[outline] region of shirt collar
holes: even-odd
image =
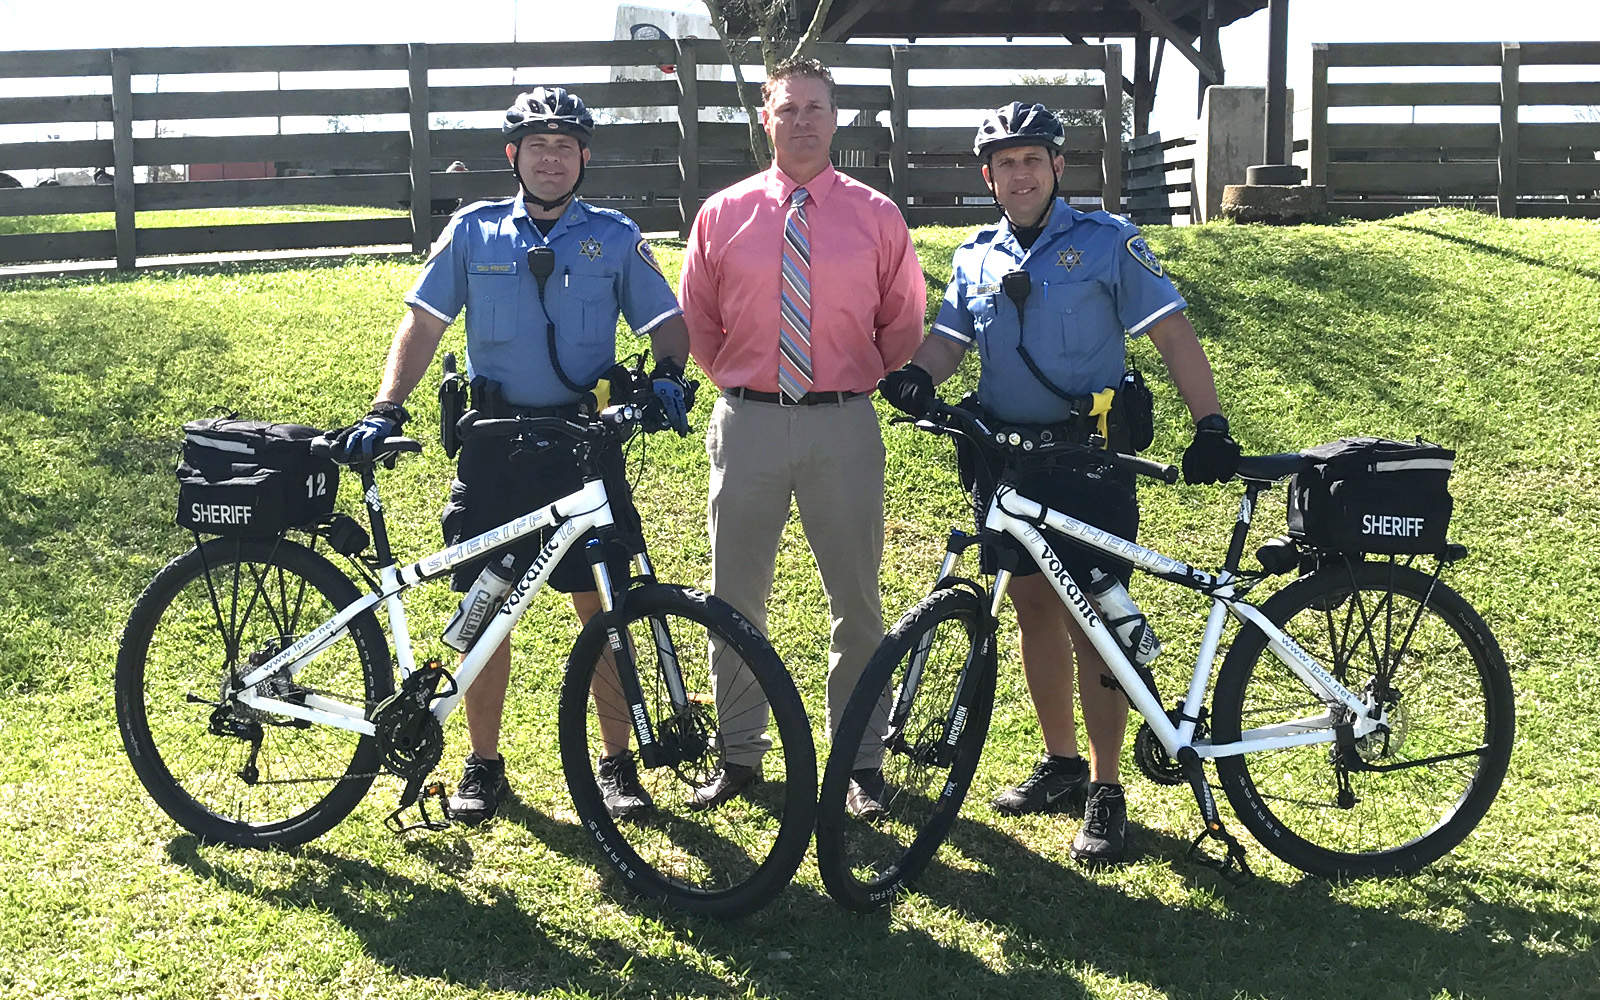
[[[567,205],[562,215],[551,229],[548,236],[541,235],[528,211],[528,205],[520,190],[514,200],[511,216],[513,223],[519,227],[522,232],[534,235],[546,243],[553,241],[566,227],[577,224],[581,219],[582,213],[578,199],[574,198]]]
[[[1048,219],[1033,247],[1037,248],[1047,243],[1057,235],[1073,227],[1084,214],[1074,209],[1062,198],[1058,196],[1052,205]],[[1023,251],[1016,239],[1011,220],[1002,212],[1001,227],[1005,242],[1014,247],[1019,259],[1032,251]]]
[[[795,189],[802,186],[806,188],[809,201],[824,201],[837,180],[837,172],[831,164],[827,165],[818,175],[802,185],[797,183],[780,169],[774,162],[767,173],[766,182],[766,189],[771,196],[785,204],[789,202]]]

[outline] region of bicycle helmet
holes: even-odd
[[[1055,152],[1064,146],[1064,130],[1058,118],[1042,105],[1014,102],[986,116],[974,138],[974,153],[982,162],[999,149],[1028,145],[1043,145]]]
[[[507,109],[502,127],[506,142],[516,144],[523,136],[536,133],[553,133],[570,135],[586,146],[593,132],[595,122],[581,99],[560,87],[538,87],[533,90],[519,95],[511,107]]]

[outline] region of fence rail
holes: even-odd
[[[1140,226],[1193,222],[1194,157],[1198,139],[1193,136],[1164,137],[1158,132],[1132,138],[1125,144],[1126,214]]]
[[[1577,65],[1600,69],[1600,42],[1506,43],[1397,43],[1314,45],[1312,66],[1311,182],[1328,185],[1330,210],[1348,215],[1374,217],[1415,210],[1421,204],[1446,202],[1493,206],[1501,216],[1534,215],[1600,216],[1600,123],[1578,120],[1578,115],[1600,104],[1600,82],[1553,82],[1522,79],[1522,66]],[[1397,107],[1495,108],[1499,121],[1475,124],[1331,122],[1330,108]],[[1329,71],[1348,67],[1400,69],[1413,74],[1416,67],[1499,67],[1499,82],[1331,82]],[[1523,122],[1524,109],[1536,106],[1569,107],[1575,114],[1572,122]]]
[[[512,189],[494,128],[443,127],[440,118],[503,108],[534,79],[561,83],[574,67],[633,70],[676,64],[675,78],[572,84],[602,118],[584,188],[585,198],[627,212],[646,230],[684,233],[705,196],[755,169],[736,84],[719,79],[730,59],[719,41],[686,41],[153,48],[0,53],[0,84],[47,78],[74,80],[76,93],[0,98],[1,141],[27,124],[75,137],[0,142],[0,170],[109,170],[110,184],[0,189],[0,216],[114,213],[111,230],[0,236],[0,264],[112,256],[123,269],[150,255],[405,243],[422,252],[441,229],[454,201],[503,196]],[[1120,128],[1121,49],[1114,46],[833,45],[819,47],[818,57],[835,67],[878,71],[879,80],[839,86],[839,104],[865,123],[839,127],[833,146],[841,169],[891,195],[912,223],[964,224],[993,211],[965,206],[962,199],[985,193],[969,159],[972,128],[910,124],[913,112],[979,112],[1015,98],[1016,86],[911,82],[912,70],[1096,71],[1105,83],[1030,88],[1030,95],[1054,107],[1100,111],[1101,126],[1069,128],[1063,191],[1119,209],[1123,192]],[[140,211],[299,205],[409,207],[409,218],[154,229],[137,225]],[[270,163],[273,177],[168,180],[171,165]],[[302,85],[255,89],[232,74],[316,74]],[[319,129],[354,116],[384,116],[380,130],[324,132]],[[761,76],[754,47],[735,47],[748,76]],[[366,74],[360,86],[330,86],[342,74]],[[699,121],[706,109],[724,109],[721,121]],[[445,172],[454,159],[470,167],[467,173]],[[758,85],[747,85],[746,96],[759,106]],[[617,120],[628,109],[645,109],[632,120]],[[506,84],[473,81],[502,76]]]

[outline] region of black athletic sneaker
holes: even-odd
[[[1093,865],[1121,863],[1124,859],[1126,836],[1126,803],[1123,787],[1119,784],[1092,783],[1089,788],[1083,825],[1070,847],[1073,859]]]
[[[888,790],[881,768],[860,768],[852,771],[847,793],[846,808],[849,815],[867,822],[876,822],[885,818],[888,814],[887,804]]]
[[[597,773],[597,782],[606,809],[613,819],[624,820],[641,817],[653,809],[653,799],[649,793],[639,782],[636,759],[630,750],[613,756],[600,758]]]
[[[1003,792],[991,803],[997,812],[1014,815],[1049,812],[1066,812],[1075,816],[1082,815],[1088,786],[1088,767],[1081,757],[1061,757],[1047,754],[1036,767],[1030,776],[1018,785]]]
[[[469,825],[478,825],[493,817],[502,801],[510,797],[511,790],[506,776],[504,758],[486,759],[470,752],[465,761],[464,771],[456,793],[447,800],[451,820]]]

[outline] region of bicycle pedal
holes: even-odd
[[[1185,859],[1214,869],[1226,881],[1234,885],[1241,884],[1247,879],[1255,876],[1247,861],[1244,849],[1234,836],[1218,823],[1208,824],[1191,843]],[[1224,844],[1224,853],[1220,859],[1201,849],[1201,844],[1210,837]]]
[[[399,835],[417,829],[423,829],[434,832],[441,831],[452,825],[448,802],[442,782],[435,781],[428,784],[417,794],[409,785],[398,808],[386,817],[385,824],[394,834]],[[405,823],[401,816],[414,806],[420,818],[416,822]],[[427,804],[430,799],[436,800],[437,816],[431,814]]]

